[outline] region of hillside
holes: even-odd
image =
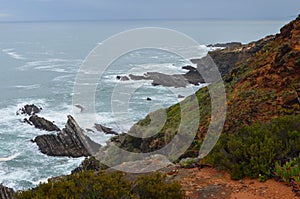
[[[227,115],[223,133],[234,133],[236,130],[245,125],[250,125],[256,122],[266,122],[279,116],[299,114],[300,112],[300,15],[298,18],[281,28],[280,33],[274,36],[270,36],[258,41],[232,49],[228,49],[209,53],[223,73],[233,68],[229,73],[225,74],[223,78],[227,96]],[[166,145],[172,136],[176,135],[176,130],[180,121],[180,105],[176,104],[167,109],[167,119],[163,128],[154,137],[142,139],[133,137],[127,134],[124,134],[111,139],[127,150],[148,152],[156,150]],[[210,119],[210,98],[207,87],[196,92],[198,99],[200,110],[200,124],[198,130],[197,136],[193,144],[183,157],[190,156],[196,156],[201,142],[205,135]],[[137,125],[145,126],[150,123],[150,114],[145,119],[141,120]],[[130,131],[137,131],[136,126],[133,126]],[[188,96],[184,101],[185,104],[190,100]],[[231,67],[230,64],[236,64]]]

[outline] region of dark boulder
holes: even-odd
[[[16,198],[14,196],[15,193],[13,189],[6,187],[1,184],[0,185],[0,199],[12,199]]]
[[[16,115],[18,115],[22,114],[26,115],[26,114],[30,116],[40,112],[42,109],[42,107],[39,107],[33,104],[29,105],[26,105],[18,110],[16,113]]]
[[[48,131],[60,131],[60,130],[53,122],[49,121],[42,117],[40,117],[36,115],[32,115],[29,119],[28,121],[25,117],[24,121],[35,126],[36,128]]]
[[[57,156],[78,157],[89,156],[98,151],[101,146],[90,139],[88,136],[84,135],[83,131],[76,122],[69,114],[67,123],[64,129],[56,135],[54,134],[50,134],[37,136],[34,140],[38,146],[41,152],[50,156]]]

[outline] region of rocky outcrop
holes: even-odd
[[[85,160],[76,168],[71,172],[73,173],[77,173],[85,171],[98,171],[103,170],[108,168],[107,166],[101,163],[100,162],[99,160],[92,156],[90,157],[85,158]]]
[[[18,110],[16,113],[16,115],[21,115],[19,114],[28,115],[30,116],[40,112],[42,109],[42,107],[39,107],[33,104],[29,105],[28,104]]]
[[[211,83],[219,79],[214,79],[215,77],[203,79],[202,75],[198,72],[205,73],[205,77],[210,77],[210,74],[215,74],[213,70],[216,68],[211,65],[216,65],[222,77],[229,73],[239,62],[246,59],[257,52],[261,49],[268,43],[273,40],[274,40],[275,36],[269,36],[265,38],[258,41],[243,45],[239,42],[235,42],[223,44],[209,45],[209,47],[222,47],[223,49],[216,50],[208,52],[208,55],[200,59],[193,59],[190,61],[198,67],[188,66],[184,66],[181,68],[189,71],[183,74],[173,74],[171,75],[158,72],[147,72],[143,75],[139,75],[129,74],[129,78],[126,76],[117,76],[117,79],[121,80],[126,77],[125,81],[129,79],[134,80],[151,80],[154,87],[160,85],[166,87],[185,87],[190,84],[197,85],[204,83]]]
[[[117,75],[116,78],[118,80],[122,81],[126,81],[130,80],[129,77],[125,76],[121,76]]]
[[[160,85],[166,87],[174,87],[176,88],[181,87],[185,87],[190,84],[199,85],[200,83],[204,83],[203,79],[197,70],[197,69],[191,66],[186,66],[182,68],[188,70],[188,72],[184,74],[178,74],[170,75],[157,72],[148,72],[141,76],[131,74],[129,75],[130,79],[135,80],[151,80],[153,86],[157,86]]]
[[[1,184],[0,185],[0,199],[12,199],[16,198],[14,196],[15,193],[13,189],[6,187]]]
[[[95,122],[94,126],[97,130],[97,131],[105,133],[106,134],[117,135],[119,134],[111,129],[113,128],[106,127],[100,124],[96,124]]]
[[[53,122],[49,121],[46,119],[42,117],[40,117],[36,115],[32,115],[29,119],[30,120],[24,119],[25,123],[26,122],[30,124],[30,125],[34,125],[36,128],[48,131],[60,131],[60,130]]]
[[[242,43],[240,42],[230,42],[228,43],[220,43],[207,45],[207,47],[223,48],[234,48],[242,46]]]
[[[56,135],[54,134],[50,134],[37,136],[34,140],[38,146],[41,152],[50,156],[61,156],[76,157],[89,156],[93,153],[99,150],[101,146],[90,139],[88,136],[84,135],[83,131],[76,122],[73,117],[69,115],[67,123],[64,129]]]
[[[214,62],[218,68],[219,71],[222,77],[223,77],[227,74],[240,62],[247,59],[248,58],[252,55],[253,55],[265,46],[266,44],[275,39],[275,36],[268,36],[258,41],[252,42],[248,44],[242,45],[236,44],[230,45],[229,43],[226,48],[209,52],[207,56],[200,59],[196,59],[190,60],[195,64],[197,64],[197,67],[199,71],[204,71],[208,73],[210,72],[211,68],[204,63],[209,63],[210,59],[211,58]]]
[[[22,120],[22,122],[30,124],[39,129],[49,131],[60,131],[60,130],[54,123],[54,122],[49,121],[46,119],[42,117],[39,117],[37,114],[41,112],[42,108],[37,106],[33,104],[29,105],[26,105],[18,110],[16,113],[18,115],[25,115],[30,116],[29,119],[27,117]]]

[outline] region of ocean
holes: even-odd
[[[17,110],[26,104],[34,104],[43,107],[41,116],[53,121],[62,129],[65,125],[68,114],[72,114],[75,109],[72,105],[73,87],[77,72],[88,54],[95,46],[110,36],[133,28],[152,27],[159,27],[172,29],[184,33],[198,42],[203,56],[211,49],[204,45],[237,41],[244,43],[257,40],[270,34],[276,34],[287,21],[202,21],[192,20],[188,21],[180,20],[176,21],[160,20],[153,21],[149,20],[140,21],[100,21],[44,22],[0,22],[0,138],[0,183],[15,189],[27,189],[35,186],[51,177],[70,173],[85,158],[50,157],[41,153],[36,145],[30,141],[38,135],[49,133],[20,122],[25,116],[16,114]],[[167,107],[179,101],[178,96],[174,94],[174,89],[167,88],[160,86],[153,87],[149,81],[135,81],[121,82],[116,79],[116,75],[127,75],[129,70],[133,67],[139,67],[145,72],[153,72],[172,73],[172,71],[183,72],[181,67],[191,63],[173,53],[152,49],[143,49],[145,50],[134,51],[122,56],[113,62],[100,79],[95,96],[95,101],[97,117],[97,122],[110,127],[119,132],[126,132],[132,124],[118,125],[118,121],[123,120],[111,113],[111,95],[116,84],[124,84],[129,87],[138,87],[129,99],[128,111],[133,123],[144,117],[150,112],[162,107]],[[90,133],[86,133],[99,143],[103,144],[110,137],[100,132]],[[199,89],[202,85],[185,88],[177,88],[175,92],[186,96]],[[146,101],[149,96],[152,101]]]

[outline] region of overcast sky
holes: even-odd
[[[300,13],[300,0],[204,0],[115,0],[0,0],[0,21],[28,21],[51,20],[103,20],[126,19],[225,19],[248,20],[256,20],[258,19],[273,20],[281,19],[286,20],[294,18]]]

